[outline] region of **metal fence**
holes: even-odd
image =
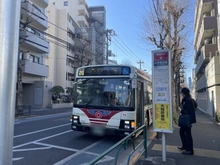
[[[124,138],[118,142],[110,148],[107,150],[102,154],[94,159],[88,163],[86,164],[89,165],[94,165],[96,163],[109,153],[118,147],[118,149],[115,157],[114,164],[115,165],[117,165],[117,161],[119,156],[120,150],[124,147],[125,151],[128,147],[128,142],[131,141],[132,141],[132,146],[133,150],[130,154],[127,161],[127,165],[134,165],[139,158],[144,154],[144,157],[147,158],[147,132],[146,125],[144,125],[134,131]],[[134,137],[135,133],[136,134],[143,129],[144,136],[143,140],[136,146],[135,146],[133,137]],[[134,161],[130,162],[132,156],[139,147],[142,147],[140,146],[144,146],[143,152],[142,150],[140,154],[138,154],[138,155]]]

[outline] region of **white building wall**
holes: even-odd
[[[56,40],[57,39],[48,38],[51,40],[50,45],[50,52],[47,61],[48,66],[49,64],[49,76],[47,80],[52,82],[52,85],[55,86],[59,85],[63,87],[64,88],[66,88],[66,58],[68,53],[67,46],[66,44]],[[55,24],[57,26],[51,25],[48,29],[48,33],[66,42],[67,42],[67,31],[64,29],[67,29],[67,12],[64,10],[59,10],[53,5],[49,5],[48,10],[48,17],[51,23]]]
[[[220,87],[220,69],[219,60],[219,56],[214,56],[210,61],[205,70],[205,71],[207,78],[207,109],[206,111],[209,115],[214,117],[216,112],[216,111],[219,107],[220,101],[219,103],[220,97],[219,89]]]

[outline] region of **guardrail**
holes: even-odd
[[[127,165],[134,165],[139,158],[144,154],[144,157],[147,158],[147,134],[146,125],[143,125],[134,131],[118,142],[102,154],[94,159],[88,163],[86,164],[89,165],[93,165],[100,160],[109,153],[118,147],[119,147],[115,157],[114,165],[117,165],[117,161],[119,156],[119,153],[122,147],[124,146],[125,151],[128,147],[128,144],[129,140],[132,140],[132,144],[133,150],[130,154],[128,158]],[[130,137],[132,137],[141,130],[143,130],[144,136],[143,140],[135,147],[134,140]],[[136,157],[135,158],[134,162],[130,162],[131,158],[131,157],[137,150],[142,144],[144,146],[144,150]]]

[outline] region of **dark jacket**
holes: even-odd
[[[185,96],[182,100],[182,108],[181,113],[182,115],[187,114],[191,115],[190,116],[191,124],[196,123],[195,109],[192,98],[189,96]]]

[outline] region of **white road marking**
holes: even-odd
[[[26,143],[20,144],[22,145],[14,146],[13,149],[14,149],[25,146],[30,144],[44,140],[45,140],[58,136],[71,132],[73,131],[71,130],[69,130],[67,131],[53,135],[39,139],[38,140],[32,141]]]
[[[23,159],[25,157],[22,157],[18,158],[13,158],[12,161],[17,161]]]
[[[34,144],[40,145],[47,146],[51,148],[56,148],[65,150],[70,151],[76,152],[79,150],[65,147],[63,147],[55,145],[48,144],[39,142],[34,142]]]
[[[101,143],[105,140],[107,140],[105,139],[107,138],[103,139],[94,143],[93,144],[88,146],[82,150],[77,150],[79,151],[75,153],[56,163],[53,165],[61,165],[77,156],[83,153],[86,154],[84,153],[88,154],[91,154],[97,156],[101,154],[97,154],[92,152],[87,152],[87,150],[88,150],[96,145],[97,145]],[[108,160],[114,159],[114,157],[106,156],[105,157],[106,159],[110,159]]]
[[[27,133],[15,136],[13,137],[16,138],[21,137],[33,134],[41,132],[50,130],[62,127],[69,125],[70,127],[71,123],[67,123],[69,124],[65,124],[57,126],[44,129],[40,130]]]
[[[17,152],[30,151],[43,150],[49,149],[52,147],[40,147],[38,148],[33,148],[23,149],[19,149],[13,150],[13,152]]]

